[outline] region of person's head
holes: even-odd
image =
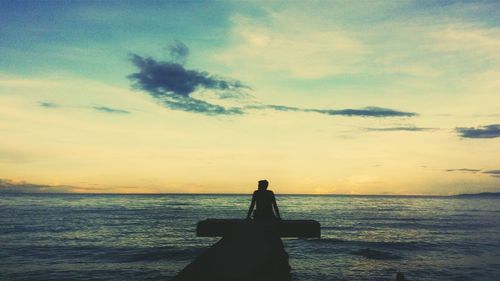
[[[261,190],[266,190],[269,184],[267,180],[261,180],[259,181],[258,182],[258,189]]]

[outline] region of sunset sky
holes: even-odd
[[[272,190],[279,193],[350,194],[431,194],[442,195],[500,190],[500,3],[496,1],[178,1],[163,2],[127,1],[80,2],[64,1],[3,1],[0,10],[0,191],[166,193],[251,193],[260,179],[268,179]]]

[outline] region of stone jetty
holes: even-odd
[[[225,281],[233,280],[246,281],[268,280],[279,281],[291,281],[290,268],[288,261],[288,255],[284,248],[281,237],[298,237],[302,238],[315,237],[320,237],[320,225],[317,221],[309,220],[260,220],[218,219],[208,219],[197,223],[197,236],[204,237],[223,237],[219,241],[204,252],[175,276],[171,281],[206,281],[210,280]]]

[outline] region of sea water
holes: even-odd
[[[68,194],[0,194],[0,280],[169,280],[193,259],[218,240],[217,238],[201,238],[194,236],[197,221],[209,218],[245,218],[251,195],[90,195]],[[322,239],[306,239],[290,238],[282,239],[290,256],[293,280],[394,280],[395,272],[402,271],[408,280],[500,280],[500,199],[489,198],[361,196],[316,196],[276,195],[283,219],[314,219],[321,223]]]

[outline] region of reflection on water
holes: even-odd
[[[194,231],[196,221],[208,218],[245,218],[250,196],[230,195],[2,195],[0,202],[0,280],[89,280],[167,280],[208,246],[216,242],[217,238],[196,238]],[[499,199],[471,199],[420,197],[326,196],[276,196],[284,219],[316,219],[322,224],[322,239],[284,239],[293,270],[294,280],[392,280],[395,273],[401,269],[409,280],[496,280],[500,273],[500,208]]]

